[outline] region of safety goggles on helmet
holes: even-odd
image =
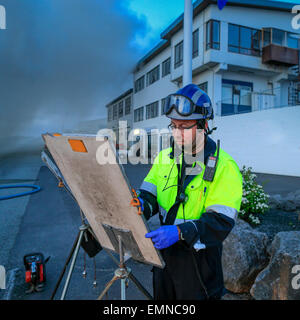
[[[198,106],[190,99],[189,98],[182,95],[176,94],[170,94],[166,99],[166,101],[164,107],[164,114],[167,115],[171,112],[174,107],[176,111],[179,115],[184,116],[188,116],[192,114],[200,114],[204,116],[205,116],[209,113],[208,112],[207,108]]]

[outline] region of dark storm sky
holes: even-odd
[[[8,136],[27,136],[38,135],[43,132],[67,128],[78,121],[93,117],[102,118],[106,116],[105,104],[111,99],[128,89],[132,85],[130,72],[143,52],[134,45],[134,38],[138,32],[141,37],[147,28],[145,19],[139,18],[130,10],[127,1],[113,0],[0,0],[0,4],[5,6],[7,18],[7,30],[0,30],[0,138]]]

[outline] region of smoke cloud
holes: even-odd
[[[63,131],[77,122],[85,119],[106,117],[106,104],[118,95],[129,89],[132,85],[132,78],[131,71],[142,53],[133,43],[138,31],[139,35],[147,31],[147,22],[138,18],[128,10],[128,1],[112,0],[0,0],[0,4],[6,8],[7,30],[0,30],[0,144],[2,152],[9,148],[20,147],[16,140],[21,137],[40,137],[40,133],[55,131]]]

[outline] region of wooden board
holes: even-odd
[[[150,230],[143,215],[139,216],[136,209],[129,204],[132,197],[131,188],[122,165],[115,162],[115,164],[99,164],[96,157],[97,151],[102,147],[108,148],[115,159],[115,149],[106,141],[97,141],[95,136],[70,136],[66,135],[56,136],[48,133],[42,135],[44,141],[61,172],[78,204],[85,215],[90,225],[102,247],[110,250],[115,251],[114,246],[102,225],[108,225],[120,229],[126,229],[131,231],[134,238],[144,259],[143,262],[163,268],[164,263],[159,251],[155,249],[151,240],[144,237]],[[81,140],[84,144],[83,148],[75,142],[72,147],[68,140]]]

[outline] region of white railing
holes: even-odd
[[[286,88],[286,90],[279,87],[272,89],[265,90],[261,91],[255,91],[249,92],[239,97],[238,101],[246,101],[251,104],[251,112],[277,108],[280,108],[294,106],[300,106],[300,85],[295,84],[295,86],[290,86]],[[217,102],[216,105],[216,114],[220,116],[222,115],[222,104],[229,105],[233,105],[235,110],[238,110],[238,106],[233,103],[232,99],[224,99]]]

